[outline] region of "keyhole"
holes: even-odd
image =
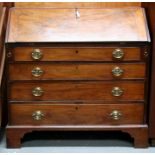
[[[12,55],[12,53],[10,52],[8,52],[7,56],[10,58]]]
[[[80,53],[78,52],[80,51],[76,50],[76,54]]]

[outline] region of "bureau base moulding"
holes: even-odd
[[[7,137],[7,147],[10,148],[17,148],[21,147],[21,140],[27,132],[28,133],[29,133],[33,131],[108,131],[120,131],[128,133],[134,140],[134,147],[137,148],[141,148],[148,147],[148,126],[146,125],[129,125],[107,126],[103,126],[99,125],[95,126],[79,126],[73,125],[75,126],[68,125],[66,126],[7,126],[7,131],[6,129]]]

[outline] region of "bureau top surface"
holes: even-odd
[[[10,12],[9,20],[8,25],[6,42],[11,43],[22,42],[26,43],[27,42],[84,42],[145,42],[150,40],[147,26],[145,18],[145,11],[141,8],[128,8],[112,9],[108,8],[108,9],[76,8],[65,9],[51,8],[12,8]]]

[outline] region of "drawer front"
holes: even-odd
[[[18,47],[13,50],[13,57],[14,61],[115,61],[119,60],[130,61],[130,60],[133,61],[133,60],[137,61],[141,60],[141,49],[139,48],[121,48],[121,52],[118,51],[118,50],[117,46],[116,48],[40,48],[22,47]],[[117,50],[118,52],[113,52]],[[122,54],[123,52],[123,56]]]
[[[133,64],[129,63],[125,64],[101,64],[103,63],[95,64],[94,63],[88,64],[83,64],[79,63],[81,64],[10,64],[9,67],[9,76],[10,80],[61,80],[102,80],[123,79],[140,79],[145,78],[145,70],[146,68],[144,63],[138,64]]]
[[[48,104],[44,105],[38,105],[37,103],[33,103],[33,105],[31,104],[10,104],[9,107],[9,124],[12,125],[112,125],[133,124],[142,124],[143,122],[144,108],[143,104],[110,104],[104,104],[106,105],[100,104],[77,104],[63,105],[65,104],[51,105]]]
[[[76,82],[72,81],[74,82],[51,82],[41,83],[37,82],[33,83],[15,82],[10,85],[10,100],[40,100],[144,100],[144,82],[131,82],[133,81],[123,82],[105,82]]]

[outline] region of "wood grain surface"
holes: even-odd
[[[141,104],[109,104],[105,105],[95,104],[96,105],[91,104],[87,105],[87,104],[82,105],[82,104],[59,105],[38,105],[38,103],[32,105],[28,104],[13,104],[9,105],[9,121],[10,125],[63,125],[107,125],[138,124],[143,124],[143,122],[144,106]],[[39,121],[35,120],[32,118],[32,114],[39,109],[43,114],[44,112],[44,117]],[[113,110],[117,110],[122,113],[120,120],[113,120],[110,116],[110,115]]]
[[[149,118],[149,138],[153,141],[151,141],[153,146],[155,146],[155,142],[154,144],[155,138],[155,28],[154,30],[155,26],[155,3],[153,2],[150,3],[148,2],[144,3],[143,2],[143,7],[145,7],[147,12],[147,18],[149,25],[150,29],[150,33],[152,40],[151,46],[152,51],[151,52],[152,54],[151,61],[152,59],[151,64],[151,68],[150,73],[151,71],[150,84],[151,82],[150,86],[150,90],[149,88],[150,94],[150,98],[149,98],[150,100],[148,116]]]
[[[6,63],[6,59],[5,42],[6,29],[7,21],[7,17],[8,19],[7,14],[8,13],[6,9],[7,8],[1,7],[0,8],[0,127],[5,127],[7,123],[7,113],[6,96],[6,67],[5,69],[6,64],[5,61]]]
[[[60,80],[104,80],[125,79],[144,79],[146,75],[146,68],[145,63],[133,63],[135,64],[129,63],[112,63],[83,63],[63,63],[59,64],[55,63],[50,64],[50,63],[39,64],[33,63],[35,64],[25,64],[19,63],[17,64],[10,64],[9,67],[9,80]],[[112,74],[112,70],[116,67],[118,67],[123,71],[122,76],[118,77],[116,77]],[[32,75],[32,71],[36,69],[36,67],[39,67],[42,72],[43,70],[43,74],[38,77],[36,77]]]
[[[38,49],[42,52],[43,56],[42,57],[39,61],[82,61],[117,61],[113,58],[112,54],[114,50],[120,48],[118,47],[102,47],[80,48],[79,47],[73,48],[62,48],[36,47],[17,47],[13,49],[12,50],[12,58],[10,58],[14,61],[34,61],[34,59],[32,57],[32,51],[33,53],[34,49]],[[138,61],[142,60],[142,53],[143,49],[142,48],[134,47],[121,47],[124,53],[124,56],[122,60],[119,61]]]
[[[17,7],[54,7],[59,8],[57,7],[62,8],[78,8],[76,7],[85,8],[90,7],[95,8],[93,7],[98,8],[104,8],[111,7],[115,8],[126,7],[139,7],[141,6],[141,2],[68,2],[70,3],[66,2],[15,2],[14,6]]]
[[[100,81],[94,82],[90,81],[72,82],[63,82],[65,81],[59,82],[54,82],[50,81],[52,82],[44,82],[46,83],[40,82],[28,82],[30,83],[24,82],[15,82],[10,85],[10,100],[21,101],[21,100],[25,101],[30,100],[49,100],[47,101],[54,100],[67,100],[97,100],[111,100],[115,101],[120,100],[136,100],[143,101],[144,99],[144,82],[142,81],[135,82],[131,81],[125,82],[98,82]],[[118,97],[114,97],[111,92],[113,88],[114,87],[120,87],[124,92],[122,96]],[[41,97],[36,97],[32,95],[32,90],[36,87],[40,87],[43,89],[44,93]]]
[[[10,11],[10,16],[8,33],[7,42],[68,42],[124,42],[131,41],[135,42],[140,41],[149,41],[149,38],[147,26],[145,18],[144,11],[142,8],[108,9],[63,9],[53,9],[49,8],[43,9],[37,8],[33,9],[23,8],[12,8]]]

